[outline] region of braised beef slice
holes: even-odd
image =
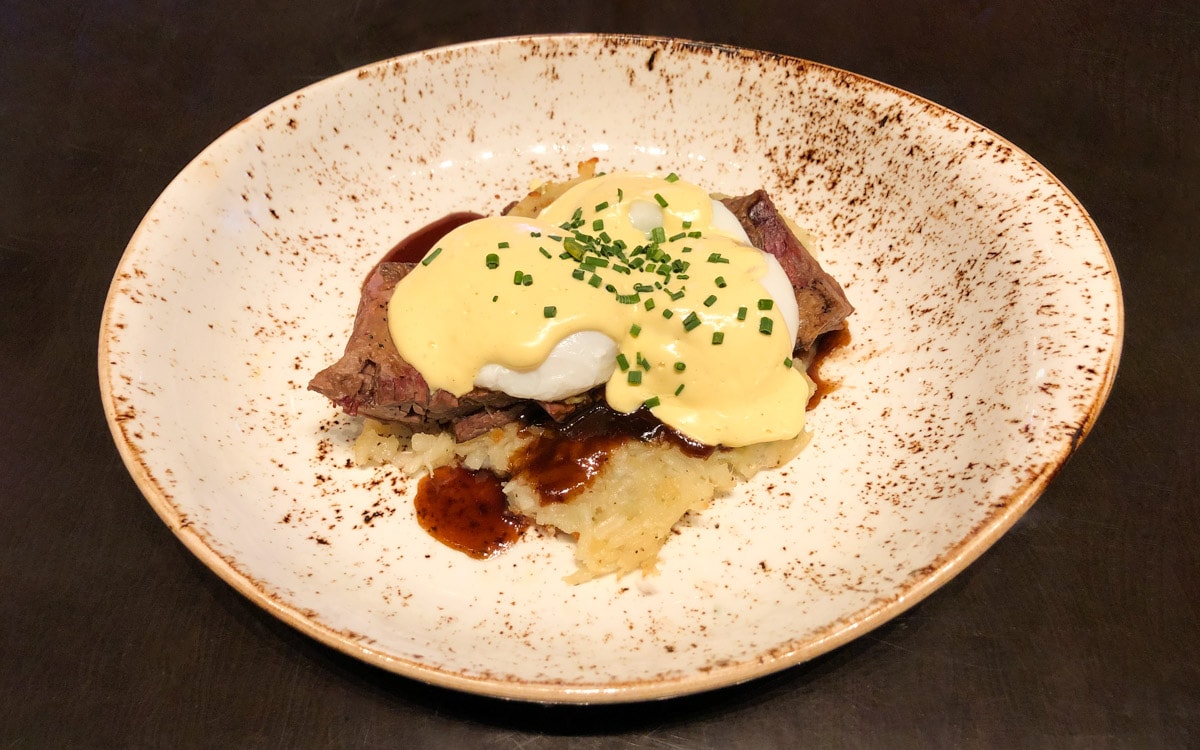
[[[348,414],[367,416],[387,422],[405,424],[415,431],[434,432],[448,430],[461,442],[518,419],[531,402],[486,389],[475,389],[459,398],[443,390],[432,391],[420,373],[397,353],[387,325],[387,308],[394,286],[414,267],[412,263],[382,262],[365,282],[353,330],[342,359],[313,378],[308,388],[326,396]],[[809,351],[819,335],[841,328],[852,309],[839,284],[822,268],[790,230],[764,191],[723,200],[743,225],[754,245],[776,257],[791,281],[800,309],[800,326],[795,351]],[[603,399],[603,386],[558,402],[537,402],[542,411],[558,422]]]
[[[765,191],[760,190],[747,196],[722,199],[722,203],[736,215],[755,247],[776,257],[791,282],[799,306],[800,322],[795,349],[798,352],[808,352],[821,334],[841,329],[845,319],[853,310],[838,282],[821,268],[816,260],[790,230]]]
[[[414,266],[409,263],[381,263],[364,284],[354,327],[343,356],[338,362],[317,374],[309,384],[309,389],[323,394],[349,414],[366,416],[388,422],[406,424],[415,431],[434,432],[451,429],[459,440],[465,440],[515,419],[525,402],[499,392],[477,388],[459,398],[443,390],[432,391],[420,373],[399,355],[391,338],[387,323],[387,307],[393,288]]]

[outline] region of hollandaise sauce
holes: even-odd
[[[422,374],[430,386],[461,395],[471,390],[485,365],[499,365],[518,372],[536,370],[566,337],[596,331],[615,343],[615,352],[603,373],[607,403],[624,414],[644,407],[665,424],[704,445],[733,447],[794,437],[802,431],[811,382],[791,358],[794,342],[779,303],[762,283],[774,259],[746,243],[740,229],[714,215],[714,202],[701,187],[676,178],[619,173],[599,176],[572,187],[534,219],[498,215],[467,222],[445,235],[397,286],[388,306],[389,329],[399,354]]]

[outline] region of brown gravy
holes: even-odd
[[[522,477],[537,493],[542,505],[568,501],[590,486],[614,450],[627,441],[646,442],[664,440],[672,443],[688,456],[707,457],[716,449],[693,440],[663,424],[643,408],[629,414],[617,412],[601,402],[584,409],[561,424],[549,423],[537,427],[537,436],[512,459],[513,475]]]
[[[822,378],[820,371],[821,366],[828,355],[833,351],[850,343],[851,335],[848,326],[839,330],[830,332],[820,337],[817,341],[817,347],[807,371],[808,376],[814,383],[816,387],[806,407],[810,411],[814,409],[825,396],[840,388],[840,381],[830,381]]]
[[[420,481],[415,501],[418,523],[432,536],[447,545],[478,559],[492,557],[516,542],[528,525],[528,519],[509,511],[506,497],[502,491],[501,480],[489,471],[473,471],[457,466],[442,466]]]

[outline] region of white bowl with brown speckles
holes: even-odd
[[[181,540],[225,581],[287,623],[345,653],[415,679],[477,693],[535,701],[616,702],[679,695],[743,681],[810,659],[879,625],[922,599],[981,554],[1029,507],[1093,423],[1112,383],[1122,341],[1122,306],[1117,276],[1104,242],[1081,206],[1046,169],[999,136],[930,102],[856,75],[788,57],[675,40],[571,35],[488,41],[409,55],[336,76],[272,104],[215,141],[169,185],[135,233],[114,277],[100,334],[99,368],[104,404],[119,451],[150,503]],[[413,518],[413,486],[392,471],[351,466],[352,423],[304,385],[339,355],[353,319],[359,282],[382,253],[406,233],[454,210],[496,211],[538,179],[563,177],[592,155],[607,169],[673,170],[712,190],[736,195],[764,186],[783,210],[824,239],[824,262],[855,304],[851,341],[824,364],[824,376],[841,384],[810,416],[816,439],[790,466],[757,478],[681,529],[663,551],[660,574],[570,586],[561,580],[573,569],[569,542],[532,535],[493,560],[472,560],[426,536]]]

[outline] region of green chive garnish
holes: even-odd
[[[674,370],[677,372],[681,372],[685,371],[686,367],[685,363],[681,361],[674,362]]]
[[[760,333],[768,335],[772,334],[773,322],[771,318],[764,317],[760,319],[759,329]]]
[[[682,222],[682,226],[684,230],[692,228],[691,227],[693,222],[689,220],[686,220]]]
[[[639,385],[642,380],[642,372],[639,370],[629,370],[627,377],[627,382],[631,385]]]
[[[651,238],[653,242],[661,243],[666,241],[665,229],[660,226],[654,228],[651,232]]]
[[[533,281],[533,276],[530,274],[526,274],[522,280],[522,286],[528,286],[532,285]]]
[[[437,247],[425,258],[420,262],[424,266],[428,266],[442,251],[442,247]]]
[[[656,304],[653,298],[649,298],[645,300],[644,306],[645,310],[649,311],[655,308]]]
[[[623,353],[619,353],[616,358],[616,362],[618,366],[622,372],[628,371],[629,367],[629,363],[627,357]]]
[[[746,320],[748,308],[744,307],[739,307],[737,314],[737,320],[742,321]]]
[[[668,203],[664,197],[659,193],[655,193],[653,197],[660,206],[664,208],[668,206]]]
[[[503,241],[498,243],[498,248],[501,249],[505,249],[510,247],[510,246],[509,242],[505,241]]]
[[[674,395],[677,396],[684,390],[684,384],[680,384],[676,389],[674,392]]]
[[[523,284],[524,274],[522,271],[518,270],[514,273],[513,282],[514,285],[519,285]]]
[[[593,221],[592,226],[593,231],[601,231],[604,227],[604,223],[602,219],[597,219]]]
[[[678,240],[686,237],[686,232],[680,232],[668,238],[668,242],[674,242]]]
[[[586,274],[582,268],[577,268],[572,271],[572,277],[577,280],[583,280]]]
[[[544,257],[548,258],[552,257],[550,252],[543,247],[539,247],[539,251]]]
[[[648,409],[651,409],[658,406],[660,403],[659,397],[655,396],[648,399],[643,402],[643,406]]]
[[[703,303],[707,307],[711,307],[717,300],[716,295],[711,295],[705,299]]]
[[[757,308],[760,310],[771,310],[773,306],[773,300],[768,298],[763,299],[759,299],[757,303]]]
[[[793,360],[790,358],[785,358],[784,362],[784,366],[787,368],[792,368],[793,366]]]
[[[637,338],[641,331],[641,326],[637,324],[632,324],[630,330],[630,337]]]
[[[617,198],[618,202],[622,201],[623,199],[623,190],[619,188],[617,192]]]
[[[681,179],[673,171],[665,179],[668,183],[673,183]]]
[[[546,306],[543,310],[544,318],[555,318],[557,310],[555,306]]]
[[[719,288],[724,288],[728,285],[726,281],[723,277],[719,276],[715,280],[716,286]]]
[[[609,207],[609,203],[607,201],[597,204],[594,208],[594,212],[601,212]]]
[[[486,267],[490,269],[494,269],[498,268],[499,264],[499,256],[494,253],[490,253],[486,255],[485,261]]]
[[[719,331],[713,333],[711,343],[714,345],[719,345],[723,343],[724,333]]]
[[[721,263],[728,264],[730,261],[722,256],[718,253],[712,253],[707,257],[707,262],[712,263]]]
[[[602,282],[602,278],[595,274],[592,274],[588,280],[588,284],[594,288],[599,288]]]
[[[537,231],[531,231],[530,233],[530,237],[535,238],[539,238],[541,237],[541,233]]]
[[[701,321],[695,312],[693,311],[683,320],[683,326],[686,331],[690,331],[699,326]]]

